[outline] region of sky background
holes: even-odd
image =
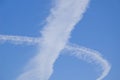
[[[120,0],[91,0],[90,4],[81,22],[78,23],[75,28],[72,32],[70,40],[70,42],[93,49],[97,50],[98,51],[109,61],[112,66],[112,68],[109,74],[104,80],[119,80],[120,78],[120,68],[119,70],[120,64],[120,35],[120,14]],[[51,0],[0,0],[0,34],[7,35],[17,35],[24,36],[37,37],[41,36],[40,31],[44,26],[46,17],[48,16],[50,11],[51,5]],[[16,77],[20,74],[24,67],[30,59],[34,56],[37,51],[37,46],[19,45],[15,45],[8,43],[1,43],[0,46],[0,80],[15,80]],[[62,54],[56,62],[54,68],[54,72],[50,79],[51,80],[94,80],[98,77],[99,73],[98,75],[99,70],[92,64],[90,64],[81,60],[79,60],[72,56],[67,54]]]

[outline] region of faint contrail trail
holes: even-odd
[[[34,44],[34,45],[39,43],[40,41],[41,43],[40,38],[34,38],[30,37],[16,36],[4,35],[0,35],[0,41],[4,43],[5,42],[10,42],[16,44],[26,44],[30,45]]]
[[[69,52],[78,58],[86,61],[92,63],[98,64],[99,67],[100,65],[102,72],[100,76],[97,80],[102,80],[109,72],[111,67],[107,61],[100,55],[100,53],[94,50],[89,49],[81,46],[78,46],[74,44],[67,44],[69,45],[65,46],[65,50],[69,51]],[[17,45],[20,44],[24,44],[22,43],[26,44],[27,42],[27,46],[29,43],[29,45],[33,44],[32,45],[40,44],[38,43],[42,42],[40,38],[34,38],[30,37],[16,36],[0,35],[0,42],[2,40],[3,41],[7,41],[11,42],[15,44],[17,43]]]
[[[67,46],[65,46],[65,50],[69,51],[72,55],[77,57],[78,58],[86,61],[92,63],[98,64],[99,67],[100,65],[102,72],[100,76],[97,80],[102,80],[109,72],[111,67],[109,63],[102,57],[98,51],[93,50],[80,46],[78,46],[74,44],[67,44]],[[19,44],[24,44],[22,43],[26,44],[26,42],[28,46],[28,44],[31,45],[31,44],[34,45],[39,44],[41,39],[39,38],[26,37],[20,36],[12,36],[8,35],[10,36],[6,35],[0,35],[0,42],[1,40],[4,41],[8,41],[14,43],[12,44],[16,44],[17,42],[17,46]]]
[[[101,56],[99,52],[91,49],[80,46],[74,45],[75,44],[70,44],[66,46],[65,50],[66,50],[70,51],[73,55],[80,59],[84,60],[91,63],[94,63],[101,67],[101,73],[100,77],[97,78],[97,80],[102,80],[106,75],[107,77],[107,75],[109,72],[111,68],[110,64],[106,61],[108,60],[106,60]]]
[[[7,36],[0,35],[0,40],[5,41],[7,41],[19,44],[26,44],[26,43],[31,45],[32,44],[38,44],[39,46],[39,51],[30,61],[26,67],[29,68],[25,70],[17,79],[18,80],[48,80],[52,74],[53,72],[53,67],[56,60],[59,56],[61,51],[64,49],[70,50],[70,51],[74,52],[76,57],[83,59],[89,62],[89,61],[91,62],[92,61],[100,65],[102,69],[102,73],[100,77],[96,80],[102,80],[108,73],[110,69],[110,66],[107,61],[98,54],[98,52],[91,50],[87,48],[79,47],[77,47],[73,45],[67,45],[68,40],[70,37],[71,32],[74,28],[76,24],[80,21],[82,17],[84,12],[85,12],[89,2],[89,0],[52,0],[54,1],[54,5],[52,9],[51,8],[51,12],[47,19],[47,23],[44,28],[41,32],[42,33],[42,37],[40,38],[24,37],[20,36],[11,36],[5,35]]]

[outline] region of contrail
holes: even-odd
[[[88,62],[93,63],[99,66],[100,68],[101,66],[101,73],[100,77],[97,78],[97,80],[101,80],[108,75],[109,72],[111,68],[110,64],[106,61],[108,60],[106,60],[101,56],[99,52],[91,49],[80,46],[74,45],[75,44],[70,44],[66,46],[65,50],[71,51],[69,52],[71,53],[78,58],[84,60]]]
[[[100,65],[102,72],[100,76],[97,80],[102,80],[106,75],[107,77],[107,75],[109,72],[111,67],[109,63],[106,61],[108,60],[106,60],[101,56],[99,52],[91,49],[80,46],[78,46],[74,44],[68,44],[66,45],[64,50],[67,51],[65,50],[69,51],[69,53],[73,55],[74,56],[75,56],[80,59],[84,60],[88,62],[98,64],[99,67]],[[19,44],[23,44],[24,43],[25,44],[26,42],[28,46],[28,44],[31,45],[31,44],[34,45],[39,44],[41,39],[39,38],[28,37],[18,36],[3,35],[0,35],[0,42],[1,40],[5,42],[6,41],[13,42],[11,43],[16,44],[17,42],[17,46]]]
[[[4,42],[2,43],[6,42],[10,42],[14,44],[21,44],[34,45],[39,43],[40,41],[41,43],[40,38],[34,38],[30,37],[16,36],[4,35],[0,35],[0,42]]]
[[[41,31],[42,35],[42,41],[43,41],[40,45],[40,50],[36,56],[31,60],[30,64],[27,65],[33,68],[30,68],[32,69],[26,71],[22,74],[19,76],[17,80],[48,80],[52,74],[53,72],[53,67],[56,60],[59,56],[61,51],[63,50],[66,45],[67,42],[70,37],[71,32],[75,26],[79,21],[82,17],[84,12],[85,12],[89,2],[89,0],[55,0],[55,4],[53,8],[51,9],[51,13],[47,19],[47,23],[43,30]]]
[[[110,69],[110,66],[108,62],[97,52],[93,50],[87,48],[79,47],[70,44],[70,45],[67,44],[70,37],[71,32],[74,28],[77,23],[82,19],[83,14],[86,10],[89,3],[89,0],[53,0],[54,5],[52,9],[51,8],[51,12],[47,19],[46,18],[47,23],[41,32],[42,36],[40,38],[24,37],[20,36],[16,36],[0,35],[0,41],[7,42],[5,41],[19,44],[28,44],[32,45],[36,44],[39,45],[39,50],[37,54],[32,58],[26,66],[25,68],[26,68],[20,76],[18,76],[16,80],[48,80],[52,74],[53,72],[53,67],[56,60],[59,56],[62,50],[66,49],[74,53],[71,54],[73,54],[78,58],[82,59],[89,62],[93,62],[101,66],[102,72],[101,76],[96,80],[102,80],[108,73]]]

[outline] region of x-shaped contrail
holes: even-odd
[[[35,45],[39,45],[40,50],[37,55],[33,57],[27,65],[30,69],[23,72],[16,80],[48,80],[52,74],[53,73],[53,69],[54,63],[59,56],[61,51],[65,49],[66,50],[70,51],[70,53],[77,57],[77,58],[85,60],[85,61],[97,64],[101,67],[101,72],[102,70],[100,77],[97,78],[97,80],[101,80],[109,73],[110,67],[109,63],[101,56],[99,52],[83,47],[78,46],[74,44],[68,43],[68,40],[70,36],[71,32],[78,21],[80,21],[84,13],[89,2],[89,0],[57,0],[53,3],[55,4],[53,8],[51,9],[51,13],[48,17],[47,19],[47,23],[42,31],[41,30],[42,36],[40,37],[32,37],[16,36],[4,35],[0,35],[0,41],[3,42],[10,42],[14,44],[20,44]]]

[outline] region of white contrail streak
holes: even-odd
[[[97,80],[102,80],[106,75],[107,77],[107,75],[109,72],[111,67],[107,61],[100,55],[100,53],[94,50],[79,46],[78,46],[74,44],[67,44],[69,45],[65,46],[65,50],[69,51],[70,53],[78,58],[86,61],[92,63],[98,64],[101,68],[102,72],[100,76]],[[11,40],[13,44],[19,43],[23,43],[21,44],[26,43],[31,44],[36,45],[34,44],[38,44],[41,42],[38,40],[42,40],[39,38],[26,37],[20,36],[12,36],[4,35],[0,35],[0,40],[5,41],[10,41],[11,43]]]
[[[99,52],[98,52],[94,50],[93,50],[83,47],[79,46],[81,47],[72,44],[68,44],[65,48],[65,50],[68,50],[69,51],[74,55],[79,58],[89,62],[95,63],[102,67],[101,70],[102,68],[102,75],[96,80],[101,80],[108,74],[110,70],[110,66],[108,62],[103,58],[102,57]],[[15,44],[18,44],[23,43],[21,44],[25,43],[30,44],[36,45],[34,44],[38,44],[42,41],[39,41],[42,39],[38,38],[27,37],[19,36],[12,36],[4,35],[0,35],[0,40],[5,41],[3,42],[8,41],[9,41]]]
[[[0,35],[0,41],[4,43],[5,42],[10,42],[14,44],[23,44],[34,45],[39,43],[40,42],[40,38],[34,38],[30,37],[16,36],[4,35]]]
[[[42,43],[40,45],[40,50],[36,56],[32,59],[28,65],[30,68],[30,69],[26,71],[17,78],[17,80],[48,80],[52,74],[53,73],[53,69],[54,63],[60,54],[61,50],[63,50],[67,43],[70,36],[70,34],[74,27],[82,17],[84,12],[85,12],[89,2],[89,0],[56,0],[55,5],[51,10],[51,13],[47,19],[47,23],[45,27],[41,32],[42,32]]]
[[[83,47],[79,46],[81,47],[74,45],[67,45],[65,49],[66,50],[70,51],[70,53],[71,53],[78,58],[86,61],[92,63],[94,63],[101,67],[101,71],[102,69],[100,77],[97,78],[97,80],[103,80],[103,78],[105,78],[108,74],[111,68],[110,64],[106,61],[108,60],[106,60],[101,56],[99,52],[94,50]]]
[[[107,77],[107,75],[109,72],[111,67],[107,61],[100,55],[100,53],[94,50],[93,50],[83,47],[72,44],[68,44],[65,48],[65,50],[71,51],[69,52],[71,53],[78,58],[86,61],[89,62],[97,64],[101,67],[102,71],[101,76],[96,80],[102,80],[106,75]],[[40,44],[41,41],[40,40],[42,39],[38,38],[27,37],[19,36],[14,36],[4,35],[0,35],[0,42],[1,40],[5,42],[6,41],[12,42],[13,44],[17,44],[15,43],[19,44],[28,43],[26,44],[31,44],[35,45],[36,44]]]
[[[86,61],[98,64],[101,68],[102,72],[100,76],[97,80],[101,80],[109,73],[110,67],[109,63],[100,55],[99,56],[99,52],[87,48],[81,47],[79,47],[75,45],[67,45],[68,41],[70,37],[71,32],[74,28],[77,23],[81,20],[84,12],[85,12],[89,2],[89,0],[54,0],[54,4],[55,3],[52,9],[51,8],[51,12],[47,19],[47,23],[44,28],[41,32],[42,33],[42,37],[40,38],[24,37],[20,36],[16,36],[0,35],[0,41],[7,42],[11,42],[15,44],[38,44],[39,46],[39,50],[37,55],[33,57],[27,65],[25,71],[15,80],[48,80],[52,74],[53,72],[53,67],[56,60],[59,56],[61,51],[64,49],[66,49],[74,53],[71,54],[73,54],[78,58],[82,59]]]

